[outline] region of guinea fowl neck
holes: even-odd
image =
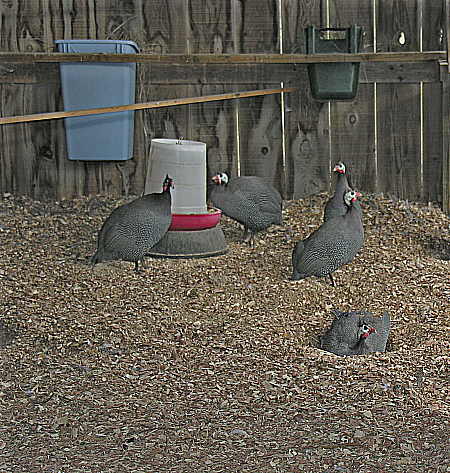
[[[344,193],[348,188],[347,177],[345,173],[338,173],[336,185],[335,193],[338,194]]]
[[[356,201],[353,201],[347,213],[348,214],[352,216],[354,216],[361,219],[362,211],[359,200],[354,200]]]
[[[362,354],[367,352],[368,351],[368,347],[366,343],[367,337],[365,337],[361,336],[358,341],[353,347],[349,347],[353,354]]]

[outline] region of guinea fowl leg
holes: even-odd
[[[334,280],[332,276],[332,273],[329,273],[329,276],[333,287],[334,287],[336,286]]]
[[[246,243],[250,243],[252,238],[252,232],[246,227],[244,227],[244,231],[242,239],[242,242]]]
[[[140,273],[141,271],[141,269],[139,269],[139,260],[135,261],[135,266],[134,270],[136,273]],[[140,261],[141,261],[141,268],[144,269],[146,268],[145,263],[145,261],[143,257]]]

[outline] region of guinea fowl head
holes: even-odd
[[[342,162],[338,162],[335,166],[333,170],[333,172],[336,172],[341,174],[345,174],[346,170],[345,164]]]
[[[224,185],[228,184],[228,175],[225,173],[219,173],[212,177],[212,180],[215,184],[220,185]]]
[[[361,193],[353,190],[346,192],[344,196],[344,201],[346,205],[350,207],[353,202],[354,202],[359,198],[357,197],[361,197],[363,195]]]
[[[358,339],[367,339],[367,337],[373,333],[376,333],[376,329],[366,324],[364,324],[360,326],[358,330]]]
[[[173,179],[168,176],[170,175],[166,175],[166,176],[163,182],[163,192],[166,192],[171,189],[169,188],[174,188]]]

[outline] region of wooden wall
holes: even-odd
[[[63,120],[7,125],[0,126],[0,191],[56,199],[94,193],[139,193],[143,191],[151,138],[162,137],[200,140],[207,144],[209,174],[222,170],[233,173],[262,175],[276,185],[287,198],[296,198],[329,189],[331,164],[342,159],[352,167],[354,185],[363,191],[388,193],[409,200],[442,201],[442,182],[443,150],[441,86],[438,69],[431,75],[419,64],[395,64],[371,63],[362,68],[358,96],[351,102],[320,103],[311,99],[306,65],[281,66],[277,69],[261,66],[223,66],[187,74],[183,68],[160,65],[138,64],[136,102],[246,90],[279,87],[281,82],[300,87],[299,91],[282,97],[278,95],[140,111],[135,114],[134,159],[126,162],[87,163],[67,160]],[[304,27],[310,24],[326,26],[362,25],[365,32],[362,52],[445,50],[445,0],[69,0],[10,0],[0,3],[0,51],[55,51],[54,39],[125,39],[135,41],[145,53],[305,53]],[[63,110],[58,69],[55,64],[0,64],[0,99],[2,116]]]

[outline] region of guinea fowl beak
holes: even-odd
[[[369,332],[369,334],[376,333],[377,333],[376,329],[372,327],[370,327],[369,330],[368,334]]]

